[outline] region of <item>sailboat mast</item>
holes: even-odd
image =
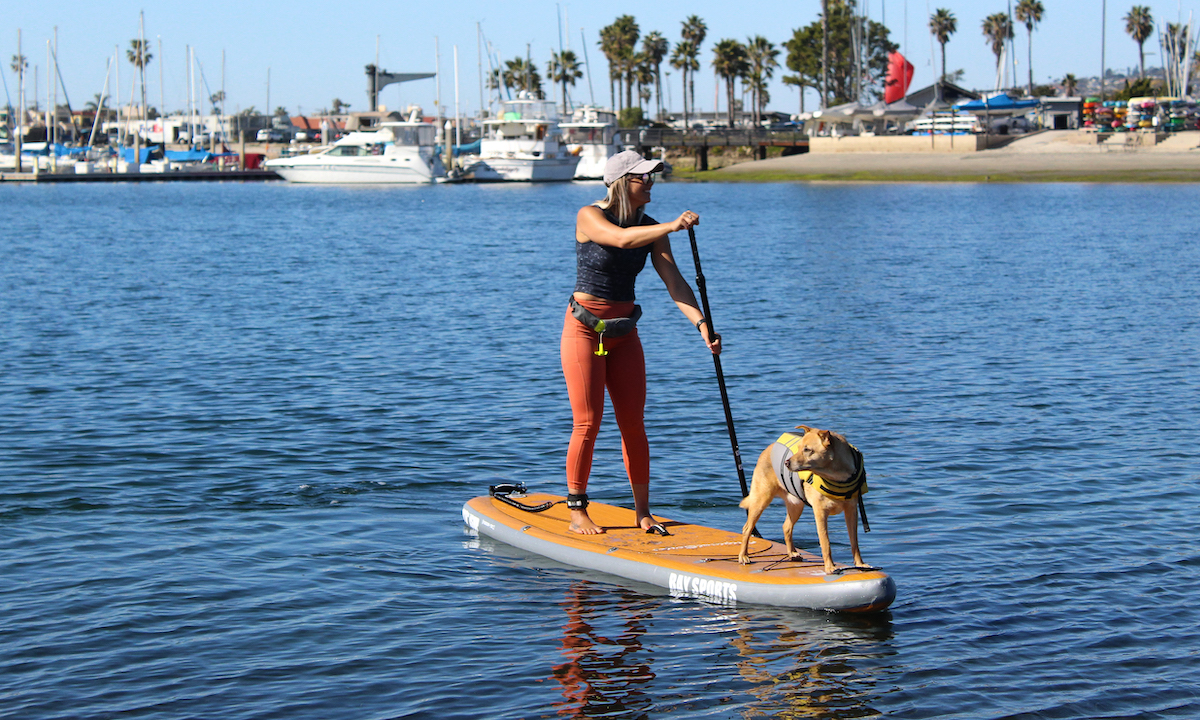
[[[161,35],[157,36],[159,55],[160,85],[160,102],[159,115],[161,119],[166,117],[165,92],[164,71],[165,57],[162,50],[162,44]],[[165,121],[161,123],[162,129],[162,140],[165,148],[167,142],[166,131],[166,125]]]
[[[581,26],[581,44],[584,54],[584,62],[587,73],[589,93],[590,102],[594,107],[595,101],[590,71],[590,64],[588,60],[586,36],[583,28]]]
[[[477,21],[477,53],[478,75],[480,106],[480,119],[482,120],[484,116],[484,87],[482,57],[482,33],[480,23]]]
[[[453,45],[455,91],[455,145],[461,145],[461,120],[459,106],[459,85],[458,62],[458,54],[457,45]]]
[[[15,143],[15,172],[22,173],[22,154],[23,130],[25,110],[24,77],[24,73],[26,62],[22,52],[22,31],[18,28],[18,44],[17,61],[18,83],[18,107]]]
[[[438,36],[435,36],[435,76],[436,80],[435,95],[435,115],[440,125],[441,119],[441,85],[440,62],[440,42]]]
[[[94,144],[97,124],[102,122],[105,101],[107,96],[109,84],[109,79],[112,68],[112,63],[111,58],[106,62],[106,75],[101,95],[99,100],[88,143],[88,148]]]
[[[139,44],[137,60],[140,74],[142,115],[143,128],[148,119],[147,96],[145,84],[145,77],[144,66],[146,62],[146,45],[144,27],[144,11],[139,13]]]

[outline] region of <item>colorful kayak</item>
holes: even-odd
[[[569,531],[569,513],[561,496],[533,493],[510,498],[530,508],[553,502],[553,506],[539,513],[513,506],[491,495],[473,498],[462,507],[463,518],[470,531],[566,564],[666,588],[672,595],[697,597],[708,601],[816,609],[847,612],[871,612],[885,610],[895,598],[896,586],[892,578],[878,568],[840,567],[836,574],[825,575],[821,557],[805,552],[800,560],[788,560],[783,544],[752,537],[750,546],[751,564],[742,566],[737,559],[741,541],[740,531],[726,531],[657,517],[670,535],[649,534],[637,526],[634,511],[592,501],[588,510],[591,518],[608,530],[603,534],[585,536]]]

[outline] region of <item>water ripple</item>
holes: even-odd
[[[1057,718],[1194,717],[1200,705],[1194,675],[1200,571],[1196,516],[1200,249],[1192,240],[1199,190],[1191,186],[664,185],[655,188],[655,213],[688,204],[706,215],[698,233],[715,321],[727,342],[722,361],[747,473],[765,445],[798,423],[839,429],[866,453],[872,533],[862,536],[864,557],[896,577],[900,593],[889,613],[865,618],[702,603],[545,560],[462,533],[460,504],[502,478],[558,492],[571,421],[556,353],[572,269],[569,211],[599,197],[596,184],[365,189],[256,185],[0,188],[0,475],[0,572],[5,578],[0,718],[268,718],[745,718],[752,717]],[[639,284],[656,512],[734,530],[745,517],[711,359],[651,273]],[[628,503],[618,432],[604,424],[589,493],[600,501]],[[1130,206],[1154,218],[1155,232],[1124,233]],[[777,502],[759,526],[777,536],[784,512]],[[833,521],[833,557],[848,558],[844,529]],[[808,514],[796,529],[801,547],[817,544]],[[688,245],[676,241],[677,259],[691,276]]]

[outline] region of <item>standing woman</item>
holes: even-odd
[[[635,281],[648,256],[675,303],[698,330],[713,354],[720,354],[720,335],[712,337],[692,290],[682,276],[671,251],[668,234],[698,225],[698,215],[688,210],[671,223],[658,223],[643,212],[650,200],[656,172],[662,171],[662,162],[643,159],[636,151],[624,151],[609,158],[604,170],[607,198],[578,210],[576,228],[577,280],[565,318],[560,351],[573,415],[573,429],[567,455],[568,504],[572,532],[594,535],[606,531],[589,517],[586,491],[607,388],[621,436],[624,462],[632,490],[638,525],[648,532],[666,533],[649,510],[649,450],[644,423],[646,380],[644,355],[635,324],[642,311],[635,303]]]

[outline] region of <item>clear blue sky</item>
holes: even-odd
[[[39,97],[46,97],[47,44],[57,25],[60,68],[72,105],[78,109],[103,89],[106,60],[121,48],[121,95],[128,100],[134,71],[123,54],[138,33],[139,11],[145,10],[146,37],[155,56],[147,70],[149,103],[172,110],[186,107],[186,46],[194,47],[211,90],[220,89],[223,52],[228,109],[265,108],[269,99],[271,107],[284,106],[294,113],[328,107],[336,96],[356,110],[366,109],[364,66],[379,57],[381,68],[399,72],[433,72],[440,47],[442,105],[454,110],[454,47],[458,49],[459,105],[464,114],[476,113],[480,102],[476,22],[503,60],[525,55],[527,48],[543,73],[552,50],[558,49],[562,17],[564,41],[581,57],[584,32],[595,102],[610,104],[606,67],[596,44],[599,29],[623,13],[635,16],[643,34],[656,29],[674,44],[684,17],[697,14],[708,24],[696,94],[701,111],[713,109],[714,83],[709,60],[716,40],[762,35],[778,45],[790,38],[793,30],[817,20],[821,0],[767,3],[660,0],[652,3],[486,2],[462,0],[453,4],[360,0],[354,3],[212,1],[190,3],[48,1],[6,3],[0,39],[4,76],[15,103],[15,79],[10,67],[21,28],[24,54],[39,70]],[[994,85],[994,58],[979,29],[984,16],[1007,9],[1007,0],[865,0],[870,18],[884,22],[916,68],[914,88],[932,83],[939,60],[928,30],[928,16],[940,6],[953,11],[959,29],[947,45],[947,69],[964,69],[966,86],[984,90]],[[1098,75],[1101,64],[1101,0],[1043,0],[1045,15],[1033,38],[1033,67],[1039,84],[1072,73],[1079,77]],[[1107,1],[1105,65],[1116,70],[1137,66],[1137,46],[1124,31],[1123,17],[1134,2]],[[386,87],[380,101],[392,108],[416,102],[431,114],[438,92],[434,79]],[[1148,4],[1159,22],[1186,20],[1199,0]],[[795,113],[799,105],[797,91],[780,83],[781,67],[772,83],[770,108]],[[674,109],[682,105],[679,74],[672,70],[663,93]],[[1018,78],[1027,78],[1025,29],[1017,25]],[[586,75],[572,91],[576,101],[592,100]],[[1157,33],[1147,44],[1147,66],[1158,64]],[[809,91],[807,110],[815,107],[815,94]]]

